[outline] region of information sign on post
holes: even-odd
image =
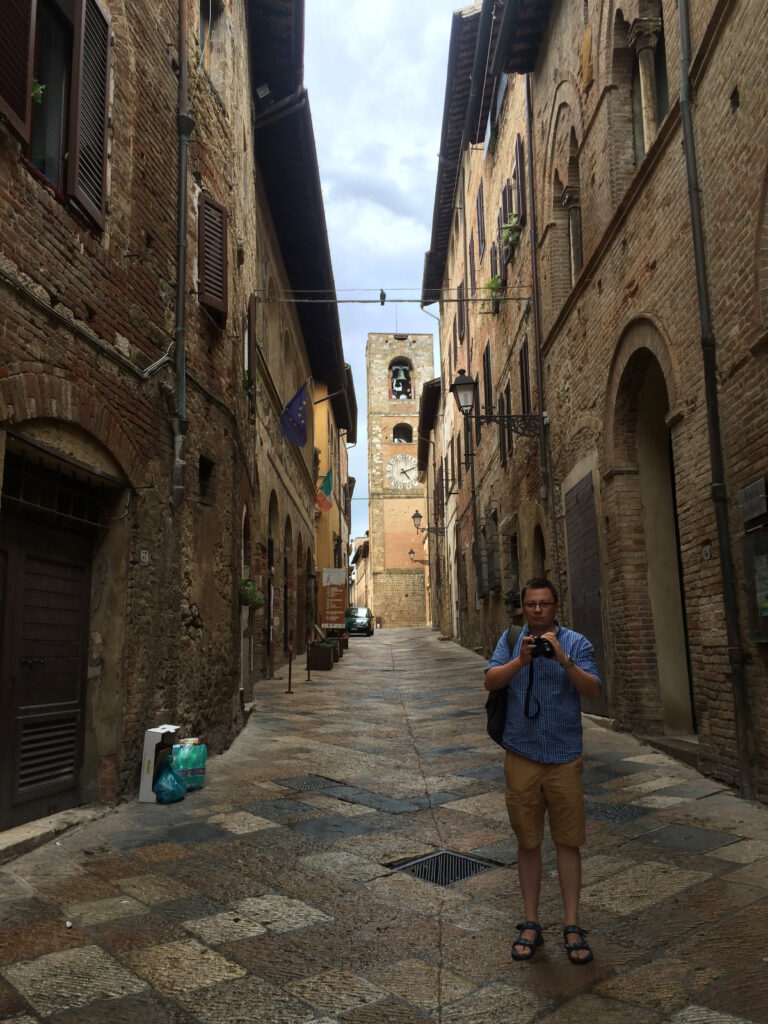
[[[321,629],[344,629],[347,589],[347,571],[341,568],[322,569],[322,581],[320,591],[320,597]]]

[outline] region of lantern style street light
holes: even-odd
[[[485,422],[494,422],[499,423],[514,433],[524,436],[539,436],[542,426],[543,419],[541,414],[536,413],[520,414],[487,414],[474,411],[476,402],[477,390],[477,381],[466,374],[465,369],[459,369],[457,377],[449,388],[454,395],[458,407],[463,416]]]
[[[414,523],[415,528],[417,532],[424,533],[445,534],[445,528],[437,526],[427,526],[422,529],[421,524],[423,517],[422,515],[417,509],[411,517]]]
[[[414,550],[411,548],[408,553],[409,558],[412,563],[417,563],[423,565],[427,565],[429,564],[428,560],[416,559]]]

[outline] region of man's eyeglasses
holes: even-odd
[[[524,603],[524,607],[529,610],[533,610],[537,608],[546,609],[554,605],[557,602],[551,601],[527,601]]]

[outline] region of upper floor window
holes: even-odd
[[[400,444],[407,443],[409,444],[413,442],[413,429],[411,425],[407,423],[400,423],[394,426],[392,436],[393,442]]]
[[[0,36],[0,110],[25,144],[25,155],[38,172],[47,179],[54,188],[99,227],[104,227],[106,206],[107,121],[111,30],[109,18],[96,0],[29,0],[25,3],[4,4],[2,32]]]
[[[521,346],[519,356],[521,400],[521,412],[524,414],[530,414],[532,409],[530,381],[528,339],[526,335]]]
[[[221,48],[221,40],[223,21],[223,8],[220,0],[200,0],[200,62],[206,72],[210,76],[220,56],[218,52]]]
[[[476,200],[477,232],[478,260],[482,261],[485,248],[484,202],[483,197],[483,184],[481,180],[479,185]]]
[[[411,376],[411,368],[409,363],[404,360],[396,360],[390,366],[390,398],[395,399],[408,399],[413,398]]]

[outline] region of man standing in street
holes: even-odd
[[[514,960],[530,960],[543,940],[538,914],[542,872],[541,842],[543,838],[545,809],[548,813],[550,832],[556,848],[558,876],[565,910],[564,945],[570,962],[579,966],[594,958],[578,921],[581,872],[580,848],[585,840],[585,817],[582,781],[582,732],[580,698],[596,699],[602,687],[595,667],[593,647],[585,637],[558,624],[559,605],[556,589],[547,578],[533,578],[523,588],[521,598],[526,626],[510,651],[505,630],[485,671],[485,690],[492,691],[507,687],[507,714],[502,743],[505,749],[506,801],[510,822],[518,843],[518,871],[525,915],[511,953]]]

